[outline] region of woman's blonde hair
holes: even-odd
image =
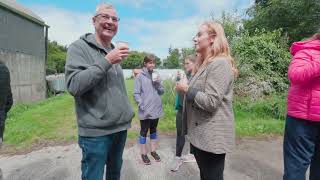
[[[199,53],[197,57],[201,59],[196,62],[198,62],[195,68],[195,72],[203,65],[205,65],[213,60],[214,57],[222,56],[227,57],[228,60],[232,66],[232,69],[235,77],[236,76],[238,75],[238,71],[236,67],[235,61],[231,55],[229,44],[225,35],[224,29],[222,25],[220,23],[212,21],[205,21],[202,25],[202,26],[206,26],[208,30],[208,35],[212,37],[213,38],[213,42],[211,48],[211,57],[207,58],[208,59],[203,59],[203,57],[199,57]]]
[[[318,29],[318,31],[313,35],[311,39],[318,40],[320,40],[320,29]]]

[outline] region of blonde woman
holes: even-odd
[[[185,133],[191,144],[192,151],[196,159],[200,172],[201,180],[223,180],[223,175],[225,159],[225,155],[231,151],[234,145],[235,136],[234,129],[234,115],[232,107],[233,91],[233,86],[234,78],[237,72],[235,67],[233,58],[231,57],[228,43],[222,25],[216,22],[209,21],[204,23],[199,27],[199,31],[194,38],[195,49],[198,56],[198,63],[195,69],[194,75],[188,84],[186,80],[177,83],[176,88],[180,92],[184,93],[186,97],[184,101],[183,113],[185,129]]]

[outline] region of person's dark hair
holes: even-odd
[[[156,59],[154,55],[150,54],[147,54],[144,58],[143,65],[144,67],[146,63],[152,62],[156,63]]]

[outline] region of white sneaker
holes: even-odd
[[[184,155],[182,158],[184,163],[195,162],[196,162],[196,160],[193,154],[186,154],[188,155]]]
[[[179,167],[183,164],[183,161],[181,157],[175,157],[171,163],[171,165],[170,169],[173,173],[174,172],[178,171]]]

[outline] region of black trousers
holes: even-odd
[[[5,127],[6,114],[5,110],[0,110],[0,138],[2,138],[3,140],[3,138]]]
[[[201,180],[223,180],[223,176],[225,161],[225,154],[216,154],[204,151],[196,147],[191,144],[192,152],[193,152],[199,168],[200,170],[200,172]]]
[[[176,114],[176,129],[177,133],[176,140],[176,155],[177,157],[181,157],[182,153],[185,143],[185,137],[182,133],[182,110],[178,110]]]
[[[150,134],[153,134],[157,132],[157,128],[158,122],[159,119],[146,119],[144,120],[140,120],[141,129],[140,132],[140,136],[145,137],[147,137],[148,130],[150,129]]]

